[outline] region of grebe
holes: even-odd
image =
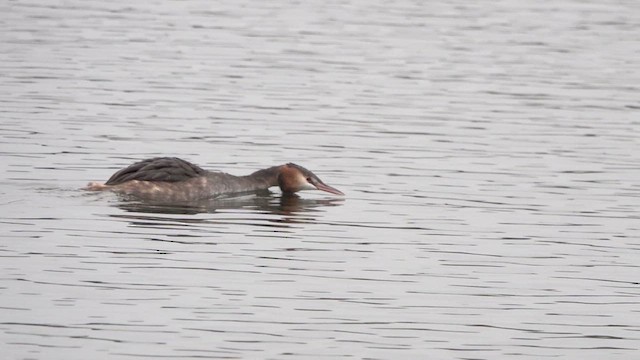
[[[86,189],[93,191],[110,190],[120,194],[131,196],[142,199],[171,202],[187,202],[210,198],[220,195],[265,190],[273,186],[279,186],[283,193],[291,194],[301,190],[320,190],[338,195],[344,195],[342,192],[326,184],[310,171],[298,165],[292,163],[266,168],[245,176],[236,176],[221,172],[207,171],[187,161],[173,157],[158,157],[137,162],[115,173],[103,184],[95,182],[89,183]]]

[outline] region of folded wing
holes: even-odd
[[[113,174],[104,185],[117,185],[131,180],[165,182],[175,182],[184,181],[196,177],[201,176],[207,172],[199,167],[191,163],[181,159],[173,157],[159,157],[141,161],[133,164]]]

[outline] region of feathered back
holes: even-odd
[[[133,164],[113,174],[104,185],[116,185],[132,180],[166,182],[175,182],[187,180],[195,177],[204,175],[206,171],[196,165],[181,159],[173,157],[160,157],[156,158],[148,159]]]

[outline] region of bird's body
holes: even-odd
[[[225,194],[232,194],[265,190],[273,186],[279,186],[284,193],[293,193],[301,190],[316,189],[339,195],[343,195],[340,191],[325,184],[310,171],[300,166],[290,163],[283,165],[266,168],[245,176],[236,176],[221,172],[208,171],[182,159],[169,157],[161,157],[144,160],[133,164],[113,174],[105,184],[92,182],[88,185],[87,190],[109,190],[122,194],[142,199],[170,202],[189,202],[211,198]]]

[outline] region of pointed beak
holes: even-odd
[[[325,184],[321,182],[316,182],[318,183],[313,184],[317,189],[323,191],[337,195],[346,195],[337,189]]]

